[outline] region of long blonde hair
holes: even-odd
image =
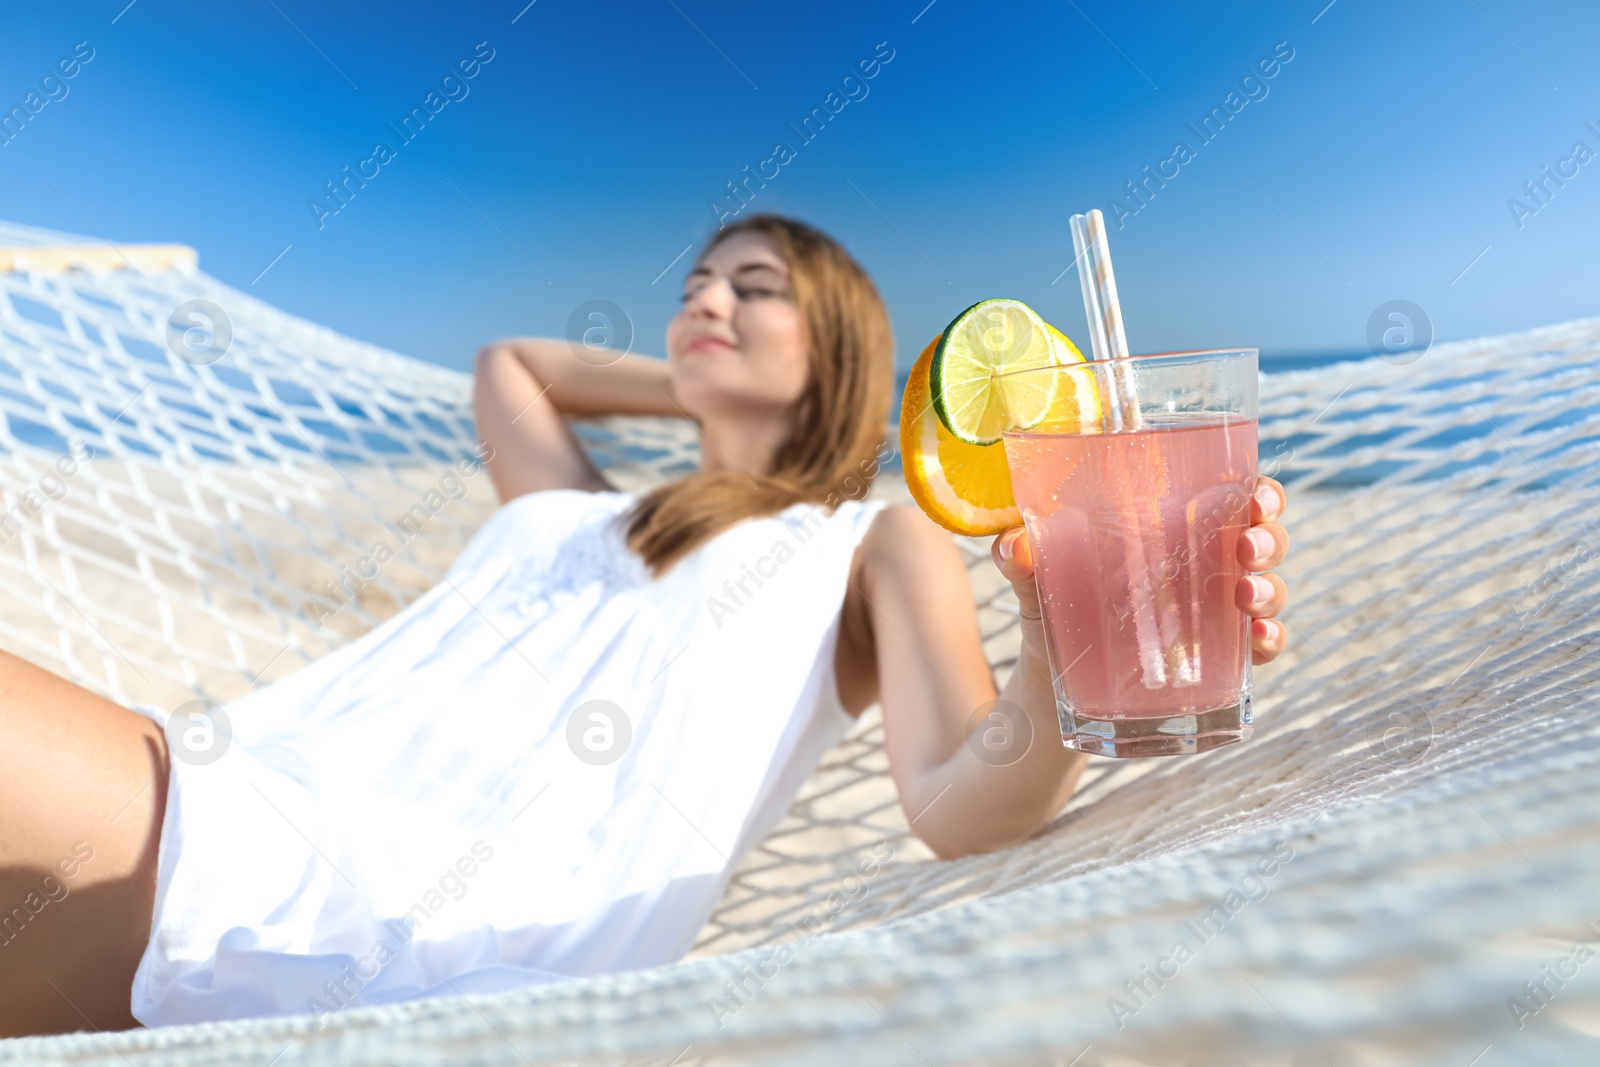
[[[795,503],[809,501],[835,506],[843,499],[864,495],[885,456],[887,421],[893,386],[894,343],[885,305],[868,275],[836,241],[809,225],[775,215],[758,214],[734,223],[717,232],[701,256],[737,233],[756,233],[768,238],[789,269],[797,303],[804,318],[810,366],[809,384],[797,402],[793,433],[777,449],[769,472],[697,471],[647,492],[624,518],[627,543],[658,577],[709,539],[743,518],[774,514]]]

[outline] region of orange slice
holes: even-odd
[[[903,396],[899,434],[904,478],[914,499],[923,512],[948,531],[965,536],[988,536],[1022,523],[1022,515],[1015,502],[1003,443],[973,444],[962,441],[947,430],[935,410],[929,377],[941,336],[928,344],[912,367]],[[1034,428],[1036,432],[1077,432],[1086,418],[1097,424],[1100,417],[1099,393],[1087,374],[1063,374],[1061,380],[1079,387],[1058,388],[1045,418]],[[1052,329],[1063,350],[1062,362],[1081,362],[1084,358],[1068,339]]]

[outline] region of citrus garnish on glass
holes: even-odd
[[[1090,374],[1006,375],[1035,368],[1084,362],[1084,357],[1068,339],[1019,300],[984,300],[961,313],[921,354],[910,372],[902,402],[900,441],[905,478],[913,498],[927,515],[946,529],[967,536],[992,535],[1023,521],[1014,499],[1001,433],[1016,428],[1072,433],[1099,426],[1101,411],[1099,392]]]

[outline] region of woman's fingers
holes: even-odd
[[[1250,618],[1250,639],[1253,665],[1262,665],[1275,659],[1286,647],[1288,635],[1287,626],[1275,617],[1287,603],[1287,588],[1282,579],[1274,573],[1241,576],[1236,589],[1236,603]]]
[[[1249,528],[1239,540],[1237,552],[1239,561],[1248,571],[1267,571],[1281,564],[1289,551],[1289,536],[1287,530],[1278,522],[1264,521]]]
[[[1280,620],[1260,618],[1250,620],[1250,639],[1253,665],[1262,665],[1275,659],[1286,647],[1288,636],[1287,626]]]
[[[1034,574],[1034,562],[1031,544],[1025,526],[1012,526],[997,535],[992,545],[992,557],[1003,576],[1013,583],[1032,579]]]
[[[1279,521],[1287,508],[1287,497],[1283,486],[1274,478],[1259,475],[1254,492],[1251,507],[1251,524]]]
[[[1041,619],[1035,575],[1035,563],[1031,544],[1024,526],[1013,526],[997,535],[991,547],[992,558],[1003,576],[1012,584],[1019,601],[1020,612],[1024,618],[1034,620]]]
[[[1251,527],[1239,541],[1238,556],[1240,562],[1248,571],[1265,572],[1281,564],[1290,548],[1288,532],[1280,521],[1287,508],[1287,495],[1281,483],[1271,477],[1259,476],[1251,503]],[[1260,665],[1275,659],[1287,646],[1288,630],[1284,622],[1275,618],[1287,604],[1287,586],[1276,574],[1258,573],[1241,577],[1236,590],[1236,603],[1250,618],[1250,639],[1253,664]]]
[[[1237,606],[1247,614],[1255,618],[1272,618],[1282,611],[1287,601],[1287,587],[1283,580],[1274,573],[1241,576],[1237,584],[1235,597]]]
[[[1287,497],[1282,485],[1273,478],[1260,476],[1251,501],[1251,526],[1240,540],[1238,554],[1240,563],[1250,571],[1267,571],[1281,564],[1288,552],[1290,545],[1289,533],[1279,521],[1287,508]],[[1279,580],[1280,596],[1282,592],[1282,584]]]

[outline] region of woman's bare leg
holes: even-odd
[[[0,652],[0,1037],[85,1030],[122,1030],[139,1025],[130,1013],[131,980],[150,934],[160,830],[165,807],[169,757],[163,732],[151,721],[8,653]]]

